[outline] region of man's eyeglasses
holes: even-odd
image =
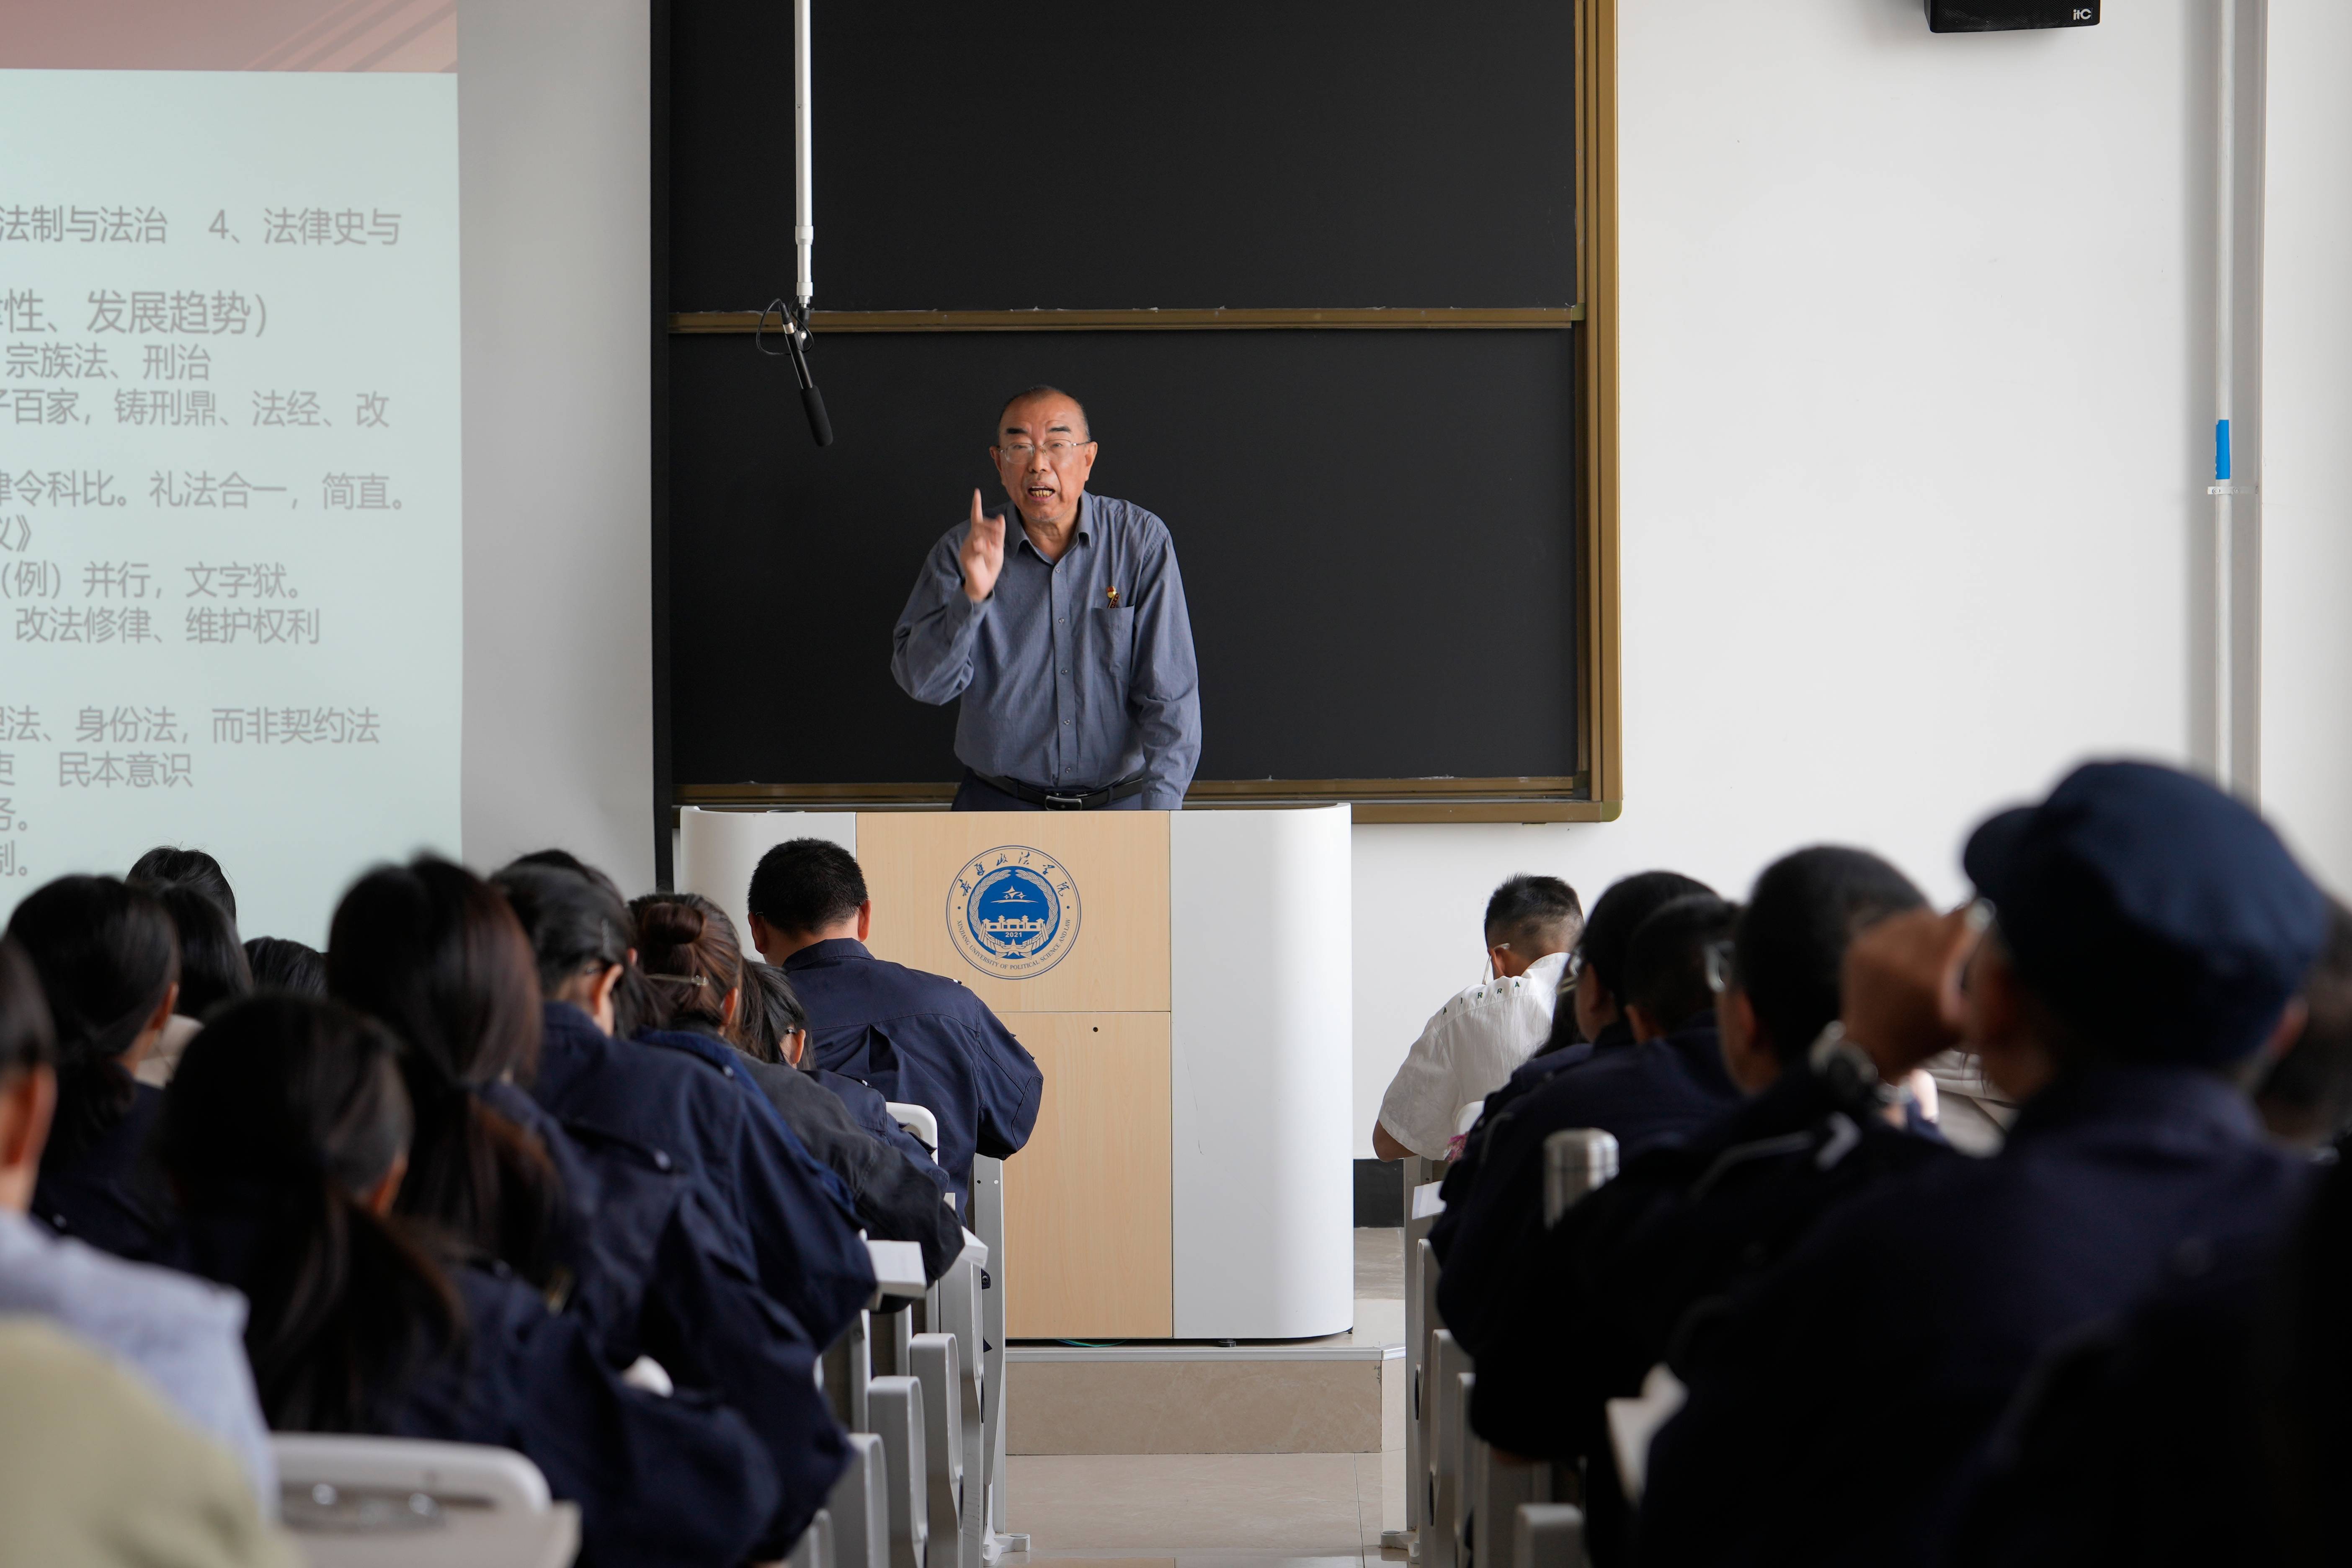
[[[1709,943],[1704,950],[1705,976],[1709,991],[1719,995],[1731,989],[1736,978],[1734,941],[1727,937]]]
[[[1045,442],[1042,448],[1048,459],[1057,463],[1070,458],[1079,448],[1093,444],[1090,440],[1053,439]],[[1001,446],[998,449],[1001,460],[1019,464],[1027,462],[1040,447],[1027,441]]]

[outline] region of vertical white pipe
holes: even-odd
[[[805,308],[813,298],[813,193],[810,0],[793,0],[793,52],[795,168],[795,193],[794,234],[797,257],[796,301]]]
[[[2232,785],[2235,776],[2233,520],[2234,447],[2231,426],[2235,372],[2234,320],[2236,289],[2234,266],[2238,0],[2218,0],[2219,20],[2216,167],[2214,420],[2216,461],[2213,486],[2213,664],[2214,774],[2224,788]]]

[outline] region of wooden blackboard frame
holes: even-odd
[[[1194,781],[1187,807],[1351,804],[1357,822],[1549,822],[1615,820],[1622,811],[1618,435],[1619,307],[1616,0],[1575,0],[1576,225],[1577,305],[1562,308],[1484,309],[895,311],[814,312],[814,332],[1401,330],[1570,331],[1574,339],[1580,395],[1570,437],[1583,477],[1576,530],[1581,571],[1575,774],[1564,777]],[[938,784],[769,784],[677,783],[672,774],[667,688],[669,661],[668,344],[673,336],[779,331],[780,319],[750,311],[673,313],[667,310],[667,0],[654,0],[654,402],[653,593],[656,823],[658,868],[667,885],[669,840],[677,808],[939,809],[954,790]]]

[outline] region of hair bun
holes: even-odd
[[[704,935],[706,921],[702,911],[687,903],[664,900],[646,904],[639,916],[639,935],[643,946],[690,946]]]

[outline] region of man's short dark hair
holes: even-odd
[[[992,433],[992,446],[1000,443],[1003,434],[1004,415],[1015,405],[1034,398],[1051,396],[1066,398],[1077,407],[1081,417],[1084,439],[1091,440],[1091,419],[1084,405],[1076,396],[1050,384],[1039,384],[1012,395],[1002,404],[995,426]]]
[[[1817,846],[1794,852],[1775,862],[1760,875],[1734,931],[1734,971],[1774,1054],[1784,1063],[1796,1062],[1841,1011],[1842,970],[1847,946],[1863,930],[1895,913],[1926,906],[1926,897],[1902,872],[1874,854],[1850,847]]]
[[[1706,949],[1730,933],[1739,912],[1737,907],[1708,892],[1674,899],[1653,910],[1633,933],[1626,955],[1624,999],[1628,1007],[1638,1007],[1662,1030],[1676,1029],[1692,1017],[1713,1007],[1713,993],[1706,981]]]
[[[747,900],[749,910],[773,929],[785,935],[802,935],[823,930],[855,916],[869,896],[856,858],[831,840],[805,837],[780,844],[763,854],[751,879]]]
[[[1503,882],[1491,896],[1485,911],[1484,931],[1488,947],[1508,943],[1527,956],[1534,956],[1538,947],[1559,951],[1574,945],[1582,930],[1582,908],[1578,895],[1570,885],[1557,878],[1522,873]]]
[[[1605,890],[1590,913],[1578,945],[1584,965],[1622,1003],[1624,997],[1627,950],[1636,929],[1657,909],[1675,899],[1700,893],[1711,894],[1713,889],[1694,879],[1672,871],[1654,870],[1623,878]]]

